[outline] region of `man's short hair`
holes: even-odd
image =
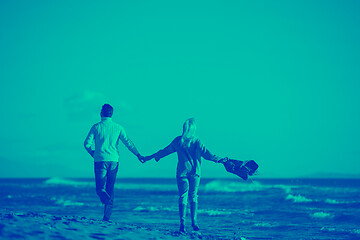
[[[101,115],[104,117],[112,117],[113,113],[113,107],[109,104],[105,104],[102,106]]]

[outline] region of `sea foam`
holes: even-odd
[[[204,188],[204,191],[209,192],[245,192],[262,191],[268,188],[268,187],[257,182],[254,182],[250,184],[238,182],[219,180],[215,180],[206,184]]]
[[[44,181],[45,184],[50,185],[70,185],[76,187],[83,187],[92,186],[94,185],[93,182],[85,181],[79,181],[62,178],[57,177],[53,177]]]
[[[273,227],[273,225],[269,223],[263,222],[257,222],[259,223],[254,223],[253,225],[254,227],[269,228]]]
[[[329,218],[334,218],[332,217],[334,216],[329,213],[323,212],[316,212],[308,215],[310,215],[310,217],[315,218],[322,218],[320,219]]]
[[[299,187],[297,186],[287,185],[277,184],[271,185],[273,184],[262,184],[258,181],[254,181],[250,183],[241,182],[237,181],[215,180],[208,183],[203,187],[204,191],[209,192],[230,192],[228,193],[237,192],[257,192],[264,191],[272,189],[280,189],[284,191],[286,193],[290,193],[292,189],[297,188]]]
[[[58,199],[54,197],[50,199],[56,203],[54,204],[56,204],[64,206],[82,206],[85,204],[81,202],[70,201],[72,200],[60,198]]]
[[[325,203],[332,204],[359,204],[359,202],[355,201],[342,201],[331,199],[327,199],[326,198]]]
[[[142,212],[151,212],[168,211],[175,211],[175,209],[170,208],[166,207],[162,207],[146,206],[138,206],[132,210],[135,210],[133,211]]]
[[[231,213],[232,212],[228,210],[218,209],[199,209],[198,212],[204,214],[206,214],[210,216],[226,215],[230,215]]]
[[[138,190],[150,192],[177,192],[177,188],[176,184],[147,184],[131,183],[133,184],[125,183],[116,183],[115,186],[116,189],[125,190]]]
[[[360,233],[360,229],[338,229],[334,227],[322,227],[319,231],[331,233],[343,236],[345,235],[349,235],[350,234],[352,238],[350,239],[359,239]],[[359,236],[356,236],[357,235]]]
[[[116,188],[114,189],[127,190],[134,190],[149,191],[164,192],[177,191],[177,189],[176,184],[150,184],[128,183],[116,182],[114,187]],[[52,177],[44,181],[45,186],[46,185],[63,185],[77,187],[95,187],[95,180],[87,181],[81,180],[83,181],[78,181],[76,180],[56,177]]]
[[[330,199],[326,199],[325,202],[329,204],[340,204],[340,202],[336,200]]]
[[[300,195],[301,194],[297,195],[288,194],[286,198],[286,200],[291,200],[295,203],[299,203],[312,202],[312,200]]]

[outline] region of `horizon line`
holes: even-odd
[[[338,176],[340,177],[257,177],[249,178],[254,180],[259,179],[259,180],[266,179],[360,179],[360,176],[356,176],[342,177]],[[0,179],[48,179],[52,178],[69,179],[94,179],[94,177],[66,177],[52,176],[50,177],[0,177]],[[176,177],[117,177],[117,179],[176,179]],[[238,179],[243,181],[245,181],[240,178],[232,177],[202,177],[202,179],[218,179],[227,180]]]

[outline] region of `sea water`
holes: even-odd
[[[233,239],[243,235],[242,239],[360,239],[360,179],[258,179],[246,182],[239,179],[201,179],[199,191],[199,224],[203,233],[216,238]],[[34,212],[52,214],[58,216],[81,216],[102,219],[102,206],[96,194],[94,179],[74,179],[50,178],[48,179],[0,179],[0,202],[2,209],[18,212]],[[156,227],[178,230],[178,203],[176,179],[118,179],[115,186],[115,195],[113,221]],[[187,222],[190,227],[190,214],[188,214]]]

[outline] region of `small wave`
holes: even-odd
[[[133,209],[133,211],[142,212],[150,212],[171,211],[178,211],[177,209],[173,208],[163,207],[145,206],[137,206],[137,207]],[[206,214],[210,216],[226,215],[230,215],[231,213],[230,211],[221,209],[199,209],[198,212],[200,214]]]
[[[334,216],[329,213],[323,212],[316,212],[308,215],[310,215],[310,217],[315,218],[322,219],[329,218],[333,218]]]
[[[259,222],[252,225],[255,227],[265,228],[269,228],[273,227],[273,225],[269,223],[263,222]]]
[[[219,180],[215,180],[206,184],[204,188],[204,191],[209,192],[245,192],[262,191],[268,188],[264,185],[263,185],[258,182],[254,181],[254,182],[250,184],[238,182]]]
[[[336,200],[332,199],[326,199],[325,202],[329,204],[340,204],[340,202]]]
[[[125,190],[138,190],[147,191],[166,192],[170,192],[177,191],[177,189],[176,184],[146,184],[144,187],[144,184],[138,183],[122,183],[116,182],[114,187],[116,188],[114,189]],[[77,187],[95,187],[95,180],[91,181],[83,181],[85,180],[79,181],[70,179],[55,177],[51,177],[43,182],[47,185],[63,185]]]
[[[298,186],[293,186],[285,185],[277,184],[272,186],[273,188],[277,188],[282,189],[286,192],[285,193],[289,194],[293,188],[298,188]]]
[[[286,198],[286,200],[291,200],[295,203],[302,203],[307,202],[311,202],[314,200],[312,200],[300,195],[301,194],[294,196],[296,195],[288,194]]]
[[[341,235],[341,236],[348,235],[355,237],[355,235],[357,240],[360,235],[360,229],[346,229],[348,230],[341,229],[337,229],[334,227],[322,227],[320,230],[320,231],[325,232],[330,232],[334,234]]]
[[[334,228],[324,227],[323,226],[320,230],[324,232],[333,232],[337,230]]]
[[[66,200],[62,198],[58,199],[54,197],[50,199],[56,202],[54,203],[59,205],[66,206],[84,206],[84,203],[80,202],[77,202],[66,199]]]
[[[350,194],[353,193],[359,193],[359,188],[353,187],[341,187],[337,186],[327,187],[311,186],[307,187],[315,191],[320,192],[324,192],[324,194],[340,194],[342,195],[346,193]]]
[[[277,184],[272,185],[272,184],[266,185],[268,184],[261,184],[261,183],[257,181],[253,181],[252,183],[248,183],[236,181],[216,180],[215,180],[208,183],[204,186],[204,191],[209,192],[230,192],[228,193],[237,192],[255,192],[264,191],[272,189],[279,189],[284,190],[286,194],[290,193],[293,188],[298,188],[298,186],[287,185]]]
[[[138,183],[131,184],[127,183],[116,183],[115,186],[116,189],[123,190],[138,190],[150,192],[152,191],[161,192],[177,192],[177,188],[176,184],[146,184],[146,185]]]
[[[357,204],[360,202],[354,201],[342,201],[331,199],[327,199],[326,198],[325,203],[332,204]]]
[[[50,185],[70,185],[76,187],[82,187],[91,186],[95,185],[91,182],[85,181],[79,181],[62,178],[57,177],[53,177],[44,181],[45,184]]]
[[[233,213],[231,211],[222,209],[223,210],[218,209],[214,210],[215,209],[199,209],[198,212],[204,214],[206,214],[210,216],[216,216],[225,215],[229,215]]]
[[[159,208],[160,207],[146,206],[139,206],[135,208],[132,210],[139,212],[151,212],[168,211],[173,211],[176,209],[173,209],[165,207]]]

